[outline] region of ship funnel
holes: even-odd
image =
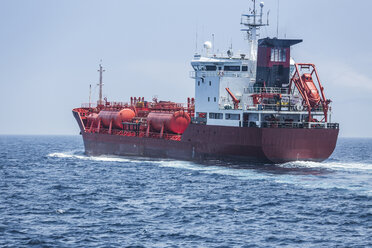
[[[266,38],[258,40],[258,46],[257,67],[255,88],[271,87],[280,88],[284,88],[288,87],[289,83],[290,69],[290,47],[303,41],[301,40],[279,39]]]

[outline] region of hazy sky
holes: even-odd
[[[71,113],[72,109],[89,100],[89,84],[93,84],[95,101],[98,90],[95,85],[98,80],[98,65],[101,58],[106,71],[104,77],[104,95],[113,101],[128,101],[130,96],[143,96],[149,100],[156,94],[160,99],[185,102],[186,98],[194,95],[194,82],[189,78],[190,62],[195,51],[196,31],[199,38],[198,43],[199,47],[215,33],[215,48],[225,52],[232,40],[235,51],[247,50],[248,46],[240,30],[240,14],[248,12],[250,0],[217,1],[213,0],[161,0],[155,1],[94,0],[0,0],[0,87],[0,134],[78,134],[78,127]],[[372,137],[372,78],[370,74],[372,58],[372,33],[370,27],[372,23],[372,0],[351,1],[341,0],[280,0],[280,38],[302,38],[305,42],[295,46],[291,53],[297,62],[312,62],[316,64],[328,98],[333,100],[333,121],[341,122],[341,137]],[[271,10],[270,19],[271,26],[262,30],[261,37],[276,35],[277,0],[266,0],[266,10]]]

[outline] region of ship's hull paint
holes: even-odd
[[[183,135],[181,141],[175,141],[162,139],[133,137],[106,134],[92,133],[87,133],[81,128],[86,154],[91,155],[146,156],[147,157],[168,158],[184,160],[193,160],[200,161],[212,159],[248,161],[254,161],[266,163],[281,163],[299,160],[312,161],[322,161],[328,158],[334,150],[336,145],[338,134],[338,129],[299,129],[265,128],[234,127],[203,125],[190,124]],[[74,115],[78,122],[80,127],[83,128],[79,114],[74,111]]]

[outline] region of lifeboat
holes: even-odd
[[[313,81],[312,76],[309,74],[306,73],[302,75],[301,78],[304,84],[304,90],[309,100],[311,107],[317,106],[319,103],[321,99],[319,92]]]

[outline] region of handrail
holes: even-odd
[[[81,106],[81,108],[96,108],[97,106],[97,104],[93,103],[82,103]]]
[[[249,78],[250,76],[251,75],[247,72],[243,72],[237,71],[238,72],[228,71],[190,71],[189,73],[191,78],[202,77],[238,77]]]
[[[286,88],[272,87],[251,87],[247,88],[247,93],[254,94],[267,93],[282,94],[286,94],[288,90]]]
[[[261,122],[261,127],[264,128],[294,128],[323,129],[339,129],[339,123],[335,123],[315,122],[282,122],[268,121],[264,121],[266,122]],[[254,125],[256,125],[255,122]]]
[[[308,111],[307,106],[305,106],[301,105],[300,107],[296,105],[290,104],[284,104],[280,105],[276,104],[258,104],[256,105],[251,105],[247,106],[246,110],[255,111],[265,111],[290,112],[295,112],[299,113]],[[322,112],[323,114],[323,109],[321,105],[319,106],[311,109],[311,112]],[[225,105],[220,104],[219,107],[220,110],[227,110]],[[242,110],[242,108],[237,108],[239,109],[234,109],[237,110]],[[232,108],[228,110],[235,110]]]
[[[267,110],[282,111],[299,112],[303,112],[308,111],[308,107],[306,106],[301,105],[301,107],[300,107],[296,105],[286,104],[288,105],[281,104],[283,105],[275,104],[258,104],[255,109],[258,110]],[[310,109],[311,112],[323,112],[323,108],[320,104],[320,106]],[[252,110],[252,108],[249,108],[249,110]]]

